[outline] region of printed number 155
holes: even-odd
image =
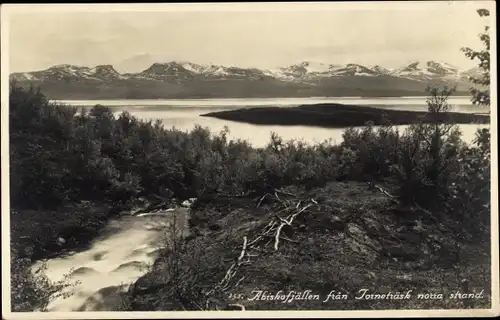
[[[229,293],[229,299],[243,299],[243,295],[239,293],[235,294],[236,293]]]

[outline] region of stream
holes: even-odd
[[[45,273],[51,282],[63,280],[72,284],[61,291],[61,293],[53,297],[47,307],[48,312],[95,311],[115,311],[121,302],[121,294],[127,290],[131,284],[147,272],[158,256],[158,251],[165,242],[165,236],[174,220],[186,236],[188,225],[189,208],[177,208],[158,212],[135,215],[125,215],[110,221],[102,232],[100,237],[96,238],[88,249],[80,252],[73,252],[67,255],[45,261],[46,265]],[[41,266],[42,262],[37,262],[32,267],[33,273]]]

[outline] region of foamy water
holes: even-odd
[[[164,215],[158,214],[147,216],[124,216],[116,220],[112,220],[103,232],[103,236],[95,240],[89,249],[63,257],[51,259],[46,262],[46,275],[52,281],[56,282],[65,279],[65,275],[70,275],[66,280],[73,285],[62,291],[72,293],[66,298],[60,296],[52,300],[46,309],[50,312],[85,311],[111,311],[115,309],[119,299],[119,294],[125,290],[151,267],[158,255],[158,251],[164,243],[164,237],[175,215],[176,219],[184,230],[187,226],[187,209],[182,208]],[[41,261],[32,266],[34,272],[40,266]]]

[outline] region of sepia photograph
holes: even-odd
[[[352,2],[101,4],[9,4],[1,6],[2,311],[4,319],[269,318],[491,316],[500,315],[498,253],[496,13],[495,1]]]

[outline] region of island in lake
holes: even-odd
[[[266,107],[244,108],[233,110],[214,112],[201,115],[202,116],[261,125],[306,125],[336,128],[352,126],[361,126],[369,122],[375,125],[382,125],[388,121],[394,125],[403,125],[429,121],[431,116],[428,112],[424,112],[397,110],[391,110],[365,106],[339,104],[335,103],[324,103],[326,104],[303,105],[296,107]],[[453,112],[440,113],[441,121],[460,124],[481,123],[489,123],[489,115],[484,115]]]

